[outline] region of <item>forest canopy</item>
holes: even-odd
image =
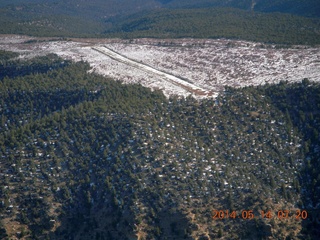
[[[112,28],[105,33],[112,37],[138,38],[145,37],[168,38],[180,38],[184,37],[197,38],[221,38],[238,39],[261,42],[284,44],[320,44],[320,34],[319,36],[320,23],[320,19],[310,19],[287,14],[273,13],[268,14],[228,8],[208,8],[206,9],[159,10],[146,13],[143,15],[139,14],[128,17],[121,21],[115,21]]]
[[[183,8],[179,9],[163,8],[157,8],[157,10],[147,9],[138,13],[115,14],[111,16],[96,17],[98,13],[94,15],[92,13],[72,11],[68,8],[67,12],[61,11],[55,12],[56,9],[46,5],[36,10],[32,9],[32,5],[19,7],[11,6],[0,8],[1,17],[0,20],[0,34],[21,34],[42,37],[88,37],[127,38],[141,38],[145,37],[158,38],[180,38],[184,37],[195,38],[223,38],[238,39],[268,43],[289,44],[304,44],[308,45],[319,44],[320,40],[320,22],[319,18],[308,18],[300,16],[288,14],[271,12],[265,13],[235,8]]]
[[[264,239],[269,236],[285,238],[317,239],[320,235],[316,219],[320,196],[319,148],[320,110],[320,85],[305,79],[298,83],[281,82],[277,85],[251,86],[236,89],[227,86],[216,99],[195,100],[191,97],[183,98],[172,97],[168,99],[159,91],[152,91],[139,85],[128,85],[97,75],[88,73],[90,66],[86,62],[70,63],[54,55],[26,60],[14,60],[9,52],[1,66],[7,70],[0,81],[0,187],[0,235],[2,239],[17,237],[63,239],[67,237],[89,239],[123,239],[138,235],[154,238],[166,237],[177,239],[206,237],[207,233],[211,237]],[[241,209],[252,209],[254,215],[259,216],[261,210],[270,210],[275,217],[278,209],[305,210],[313,217],[306,220],[290,218],[283,221],[276,218],[238,221],[229,219],[213,221],[211,212],[215,209],[231,209],[241,216]],[[11,227],[20,230],[13,232]]]

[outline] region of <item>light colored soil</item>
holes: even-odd
[[[172,95],[187,96],[191,94],[197,98],[210,97],[216,97],[218,92],[222,90],[224,85],[239,87],[269,83],[276,83],[282,80],[287,80],[291,82],[300,81],[304,78],[314,81],[320,81],[320,47],[293,46],[292,48],[278,48],[272,45],[266,47],[259,43],[221,39],[216,40],[182,39],[141,39],[131,40],[109,39],[70,39],[63,41],[56,39],[40,38],[12,35],[0,35],[0,49],[18,52],[25,58],[29,58],[50,53],[55,53],[64,58],[76,61],[88,61],[92,67],[91,71],[128,83],[138,83],[153,89],[161,89],[166,96]],[[122,61],[101,53],[95,49],[104,47],[112,51],[128,60]],[[136,64],[129,64],[128,59]],[[25,43],[30,40],[35,42]]]

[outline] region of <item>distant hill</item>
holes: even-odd
[[[69,0],[65,1],[59,0],[54,1],[26,0],[28,1],[15,0],[0,2],[0,33],[24,34],[37,36],[80,37],[111,37],[110,33],[123,37],[138,37],[142,36],[157,37],[192,37],[196,38],[213,37],[238,38],[255,41],[285,43],[318,44],[319,30],[320,5],[314,0],[305,1],[302,5],[298,0],[291,1],[285,0],[270,1],[256,0],[225,1],[219,0],[187,0],[183,1],[179,0],[138,0],[134,1],[122,0],[101,0],[83,1]],[[287,14],[307,16],[312,18],[293,17]],[[169,30],[164,26],[170,26]],[[220,24],[210,24],[216,22]],[[170,17],[166,18],[169,13]]]
[[[5,7],[9,5],[16,5],[27,4],[42,3],[45,1],[41,0],[2,0],[0,3],[0,7]],[[52,2],[51,3],[55,2],[55,0],[47,0],[44,2],[48,3]]]
[[[123,19],[110,20],[111,26],[106,32],[109,36],[132,38],[148,37],[165,38],[180,38],[184,37],[199,38],[218,38],[241,39],[252,41],[283,44],[320,44],[320,20],[301,17],[288,14],[274,13],[259,13],[233,8],[205,8],[203,9],[162,9],[142,14],[141,13],[122,18]]]
[[[68,1],[58,0],[55,1],[51,0],[47,1],[33,0],[22,1],[20,0],[16,0],[11,2],[7,1],[7,4],[3,3],[0,4],[0,7],[17,11],[23,12],[23,14],[42,15],[46,14],[55,15],[64,15],[79,16],[84,17],[88,19],[99,19],[112,16],[119,15],[126,15],[145,10],[158,8],[161,4],[155,1],[151,0],[140,0],[132,1],[124,0],[120,1],[114,0],[94,0],[88,1],[66,0]]]
[[[252,10],[260,12],[275,12],[288,13],[310,17],[320,17],[320,5],[318,0],[308,0],[304,1],[298,0],[276,0],[272,1],[266,0],[188,0],[135,0],[137,1],[123,0],[119,1],[113,0],[93,0],[89,1],[79,0],[81,1],[73,0],[45,0],[4,0],[0,2],[0,7],[5,7],[9,6],[14,7],[28,6],[28,9],[33,12],[47,12],[51,14],[63,14],[80,15],[88,17],[101,18],[118,15],[124,15],[151,9],[166,8],[193,8],[216,7],[225,7],[238,8],[246,10]]]
[[[297,0],[276,0],[272,1],[268,0],[209,0],[196,0],[198,1],[190,0],[173,0],[171,1],[162,1],[166,7],[179,8],[192,8],[215,7],[230,7],[243,9],[248,10],[252,10],[260,12],[275,12],[288,13],[310,17],[320,17],[320,5],[318,0],[309,0],[305,1]]]

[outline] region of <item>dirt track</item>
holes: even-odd
[[[145,64],[132,60],[110,49],[105,46],[101,47],[93,47],[91,48],[117,61],[151,74],[155,75],[166,81],[184,89],[192,94],[197,95],[208,95],[208,91],[202,88],[198,87],[193,84],[191,84],[182,79],[154,68]]]
[[[320,46],[303,46],[281,47],[273,45],[264,45],[259,43],[221,39],[136,39],[132,40],[110,39],[70,39],[66,41],[59,39],[48,39],[14,35],[0,35],[0,49],[21,53],[21,58],[30,58],[51,53],[55,53],[63,58],[75,61],[87,61],[93,67],[91,71],[129,84],[138,83],[148,88],[161,90],[167,96],[177,95],[186,97],[191,94],[197,98],[215,97],[225,86],[242,87],[250,85],[258,85],[268,83],[277,83],[282,80],[286,80],[290,82],[296,82],[306,78],[312,81],[320,82]]]

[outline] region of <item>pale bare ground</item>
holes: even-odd
[[[88,61],[92,68],[90,71],[128,83],[139,83],[152,89],[161,89],[166,96],[174,95],[185,96],[191,95],[197,98],[214,97],[223,89],[225,85],[239,87],[269,83],[276,83],[282,80],[293,82],[300,81],[304,78],[318,82],[320,81],[320,47],[294,46],[287,48],[279,48],[274,45],[265,45],[258,43],[221,39],[135,39],[131,40],[109,39],[73,39],[65,40],[42,38],[35,38],[13,35],[0,35],[0,49],[13,51],[21,53],[21,58],[31,57],[51,53],[55,53],[61,57],[75,61]],[[107,54],[97,51],[100,48],[106,48],[117,54],[139,65],[128,64],[128,61],[122,61]],[[145,67],[149,67],[154,70],[147,71]],[[37,40],[32,42],[29,40]]]
[[[122,55],[104,46],[102,47],[93,47],[91,48],[121,63],[123,63],[134,68],[158,77],[161,82],[160,84],[164,85],[171,84],[185,90],[191,94],[197,96],[207,96],[208,92],[204,89],[196,86],[194,84],[190,83],[185,79],[180,78],[168,73],[156,69],[150,66],[143,63],[141,62],[143,61],[138,62]]]

